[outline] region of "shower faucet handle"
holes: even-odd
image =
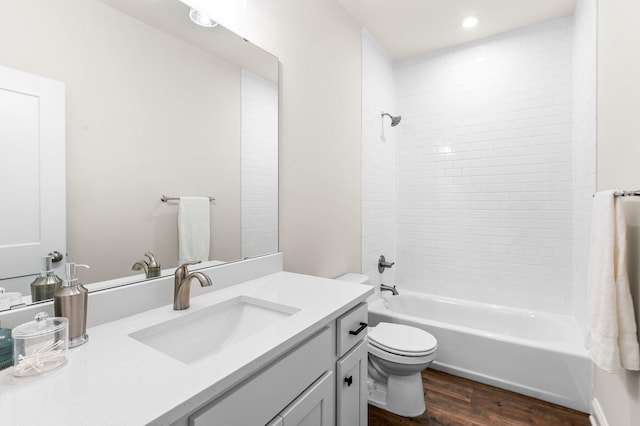
[[[384,255],[381,255],[379,259],[378,265],[378,269],[379,273],[383,273],[385,268],[390,268],[396,263],[394,262],[387,262]]]

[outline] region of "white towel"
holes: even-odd
[[[593,362],[600,368],[609,372],[619,371],[621,367],[631,370],[640,370],[640,353],[637,336],[633,304],[630,292],[627,271],[627,253],[626,226],[621,197],[615,197],[612,190],[595,194],[592,214],[589,277],[591,292],[591,333],[590,351]]]
[[[205,261],[209,260],[210,232],[210,201],[208,197],[180,197],[178,215],[179,251],[179,265],[190,260],[198,260]]]

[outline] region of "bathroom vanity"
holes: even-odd
[[[366,332],[367,308],[364,299],[373,292],[373,287],[278,271],[262,271],[263,276],[229,286],[231,274],[225,268],[241,270],[243,261],[235,264],[202,270],[211,276],[213,288],[210,292],[198,288],[187,311],[174,311],[170,303],[146,311],[105,322],[87,329],[90,339],[87,345],[68,351],[68,364],[46,375],[26,379],[13,377],[11,368],[0,372],[0,406],[3,424],[97,425],[263,425],[313,424],[318,425],[366,425]],[[166,289],[171,286],[159,280],[144,283]],[[106,301],[97,299],[89,301],[96,305]]]

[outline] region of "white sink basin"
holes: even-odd
[[[240,296],[190,313],[129,334],[134,339],[184,363],[191,363],[214,354],[271,326],[300,310],[296,308],[247,296]]]

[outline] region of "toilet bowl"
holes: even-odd
[[[406,325],[385,322],[381,322],[374,326],[368,328],[367,344],[368,348],[368,403],[398,415],[409,417],[419,416],[426,410],[422,383],[421,371],[428,367],[436,357],[437,339],[429,333],[421,329]],[[350,273],[337,278],[341,280],[366,284],[369,280],[367,276]]]
[[[437,341],[431,334],[418,328],[405,325],[382,322],[377,325],[368,329],[368,395],[369,403],[398,415],[409,417],[420,416],[425,410],[425,406],[422,382],[421,371],[427,368],[436,357]]]

